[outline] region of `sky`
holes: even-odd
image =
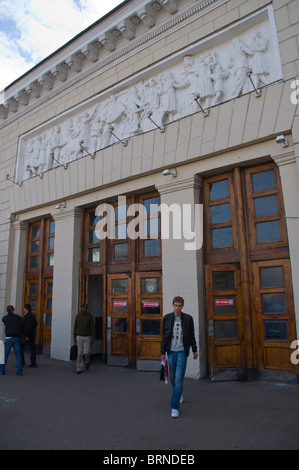
[[[120,4],[124,0],[0,0],[0,91],[6,87],[38,63],[93,23]]]

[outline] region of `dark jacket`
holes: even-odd
[[[28,312],[24,315],[23,320],[23,333],[26,339],[27,338],[35,338],[36,334],[36,329],[38,324],[36,318],[35,314],[32,313],[32,312]]]
[[[6,337],[17,337],[21,338],[22,334],[23,334],[22,329],[22,318],[18,315],[13,313],[9,313],[3,317],[2,320],[5,326],[5,333]]]
[[[181,312],[181,321],[183,333],[183,340],[184,352],[188,358],[190,347],[191,347],[193,352],[197,352],[197,348],[196,341],[194,333],[194,324],[192,316],[188,314]],[[161,352],[161,355],[165,355],[165,353],[169,353],[171,345],[173,331],[174,321],[174,312],[167,314],[163,317]]]

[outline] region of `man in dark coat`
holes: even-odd
[[[37,323],[36,316],[31,311],[31,304],[26,304],[24,305],[23,328],[23,334],[25,338],[26,343],[29,344],[30,352],[30,363],[31,363],[29,367],[37,367],[36,356],[36,347],[35,343]],[[25,366],[24,356],[23,354],[23,362]]]
[[[0,372],[3,376],[5,373],[5,366],[7,362],[11,349],[13,348],[15,354],[17,365],[17,375],[21,376],[23,375],[22,366],[21,346],[22,328],[22,319],[19,315],[15,314],[15,308],[11,305],[7,305],[7,314],[1,319],[5,326],[5,333],[6,337],[5,342],[5,364],[0,364]]]

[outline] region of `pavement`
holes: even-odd
[[[171,385],[160,381],[158,372],[144,372],[102,364],[99,359],[93,357],[89,371],[76,375],[74,362],[59,361],[46,356],[38,356],[38,368],[25,367],[23,377],[16,376],[15,359],[11,352],[4,376],[0,375],[0,450],[96,450],[107,451],[109,456],[117,455],[117,451],[159,451],[188,454],[199,450],[299,450],[298,420],[299,416],[299,385],[264,382],[211,382],[207,379],[194,380],[186,378],[184,384],[184,401],[180,409],[180,418],[170,418]]]

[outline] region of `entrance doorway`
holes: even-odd
[[[36,344],[39,352],[46,354],[50,354],[51,340],[52,312],[52,296],[53,276],[54,256],[55,224],[54,220],[50,218],[46,218],[35,222],[29,225],[28,233],[26,257],[25,286],[23,300],[23,306],[26,302],[31,304],[32,311],[36,316],[38,324],[36,334]]]
[[[211,380],[226,380],[248,378],[277,373],[298,374],[298,366],[292,364],[290,360],[291,354],[290,345],[296,338],[295,318],[289,254],[283,200],[278,169],[273,162],[265,165],[244,169],[236,168],[231,172],[204,179],[206,292],[208,348],[210,375]]]
[[[101,341],[99,345],[104,361],[111,365],[137,368],[141,370],[160,370],[160,346],[162,330],[162,283],[160,231],[159,196],[156,192],[143,195],[135,195],[111,202],[109,209],[114,208],[114,237],[98,239],[99,232],[97,228],[100,220],[96,207],[86,209],[84,216],[84,227],[82,261],[81,293],[80,298],[82,302],[88,303],[90,313],[94,314],[91,308],[91,303],[95,304],[93,310],[98,312],[98,321],[102,331]],[[144,209],[145,215],[142,220],[144,237],[129,237],[129,224],[135,225],[137,232],[140,228],[132,208],[138,207],[137,212]],[[101,217],[106,217],[105,212]],[[101,311],[97,306],[101,305]]]

